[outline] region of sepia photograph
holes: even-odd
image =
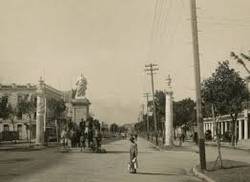
[[[30,0],[0,0],[0,182],[203,182],[250,182],[250,24],[250,0]]]

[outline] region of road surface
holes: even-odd
[[[192,182],[201,181],[190,174],[190,169],[199,162],[197,153],[189,151],[159,151],[156,149],[149,143],[143,139],[138,139],[139,157],[139,168],[137,174],[129,174],[127,170],[129,141],[125,140],[116,141],[103,146],[108,152],[103,154],[89,153],[81,153],[79,149],[75,149],[68,153],[61,153],[57,147],[39,151],[22,151],[0,152],[1,156],[0,165],[0,181],[27,182],[93,182],[143,182],[168,182]]]

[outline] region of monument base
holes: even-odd
[[[72,117],[72,121],[78,124],[80,123],[82,119],[86,121],[89,116],[89,105],[91,104],[89,100],[86,98],[76,98],[78,99],[73,99],[71,103],[72,105],[73,114]]]

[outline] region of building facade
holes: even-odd
[[[12,119],[8,118],[0,118],[0,132],[9,131],[17,131],[18,133],[18,139],[22,140],[35,138],[35,123],[36,115],[35,111],[31,116],[30,120],[26,114],[20,113],[17,112],[17,115],[13,116],[13,118]],[[21,85],[12,84],[10,85],[1,85],[0,83],[0,99],[6,99],[7,104],[13,108],[13,110],[17,108],[18,103],[23,99],[25,98],[31,101],[36,102],[36,86],[31,84]],[[30,127],[30,130],[27,128]]]
[[[48,85],[41,79],[37,85],[28,84],[24,85],[10,84],[12,85],[4,85],[0,84],[0,99],[6,99],[7,105],[11,107],[16,113],[11,117],[5,118],[0,118],[0,133],[7,131],[16,131],[18,134],[18,140],[28,140],[37,139],[37,134],[42,133],[42,138],[46,127],[51,127],[51,125],[56,125],[56,123],[49,118],[53,118],[48,105],[50,99],[63,99],[63,93],[60,91]],[[34,108],[29,115],[30,117],[25,113],[18,112],[18,106],[22,100],[30,101],[34,104]]]
[[[248,109],[244,109],[243,112],[239,113],[238,116],[236,124],[236,134],[238,138],[238,140],[246,140],[250,138],[250,124],[249,122],[250,114]],[[218,128],[221,135],[224,135],[226,132],[230,132],[231,130],[232,119],[230,115],[223,115],[216,123]],[[215,129],[214,125],[213,118],[204,118],[204,132],[209,131],[207,130],[211,131],[212,136],[214,139],[215,133]]]

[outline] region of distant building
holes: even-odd
[[[48,100],[52,98],[55,99],[63,99],[63,93],[60,91],[44,83],[44,81],[40,80],[38,85],[27,84],[25,85],[16,85],[18,84],[4,85],[0,84],[0,99],[6,99],[8,104],[14,109],[16,109],[21,100],[25,98],[35,103],[33,105],[37,105],[38,90],[38,86],[43,89],[43,96],[45,99],[44,110],[45,108],[44,131],[46,127],[50,127],[56,124],[49,118],[52,118],[52,114],[47,106]],[[20,113],[15,114],[13,121],[9,118],[5,119],[0,117],[0,133],[4,131],[17,131],[20,140],[30,139],[34,139],[36,136],[36,131],[37,107],[33,113],[30,120],[26,114]]]

